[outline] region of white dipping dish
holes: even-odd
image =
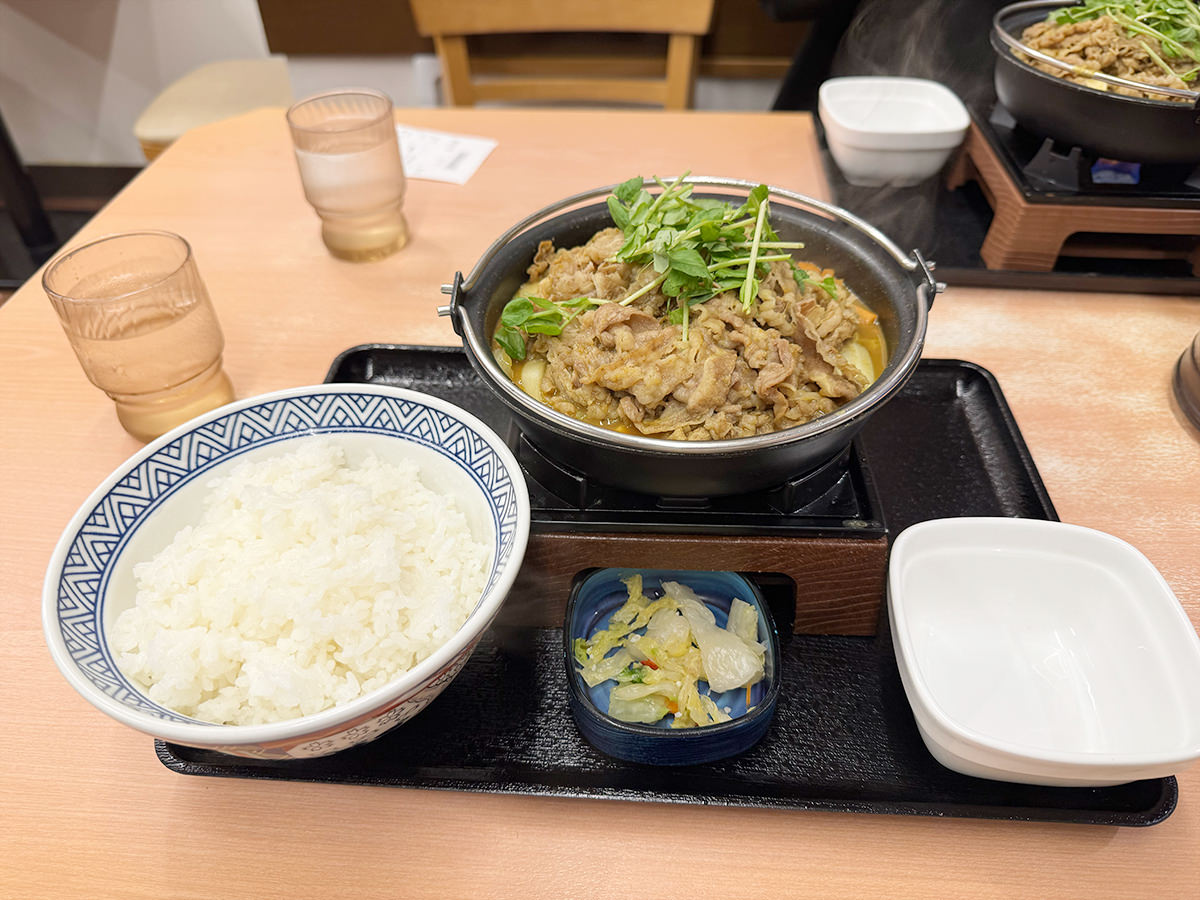
[[[823,83],[819,90],[819,113],[831,155],[849,183],[864,186],[912,186],[936,174],[962,141],[970,122],[968,111],[956,95],[941,83],[920,79],[882,76],[833,78]]]
[[[1005,781],[1056,786],[1102,786],[1176,774],[1200,757],[1200,639],[1170,588],[1147,558],[1127,543],[1103,532],[1059,522],[1005,518],[957,518],[926,521],[903,531],[893,543],[888,576],[888,599],[892,633],[900,674],[922,738],[933,756],[946,767],[968,775]]]

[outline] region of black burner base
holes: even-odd
[[[1032,134],[1019,125],[1005,108],[997,104],[986,116],[975,116],[976,124],[998,154],[1010,176],[1030,202],[1077,203],[1084,205],[1136,205],[1141,207],[1200,208],[1200,165],[1143,164],[1135,160],[1120,161],[1106,160],[1083,148],[1058,144],[1051,139]]]
[[[845,531],[859,537],[876,537],[885,533],[874,483],[855,444],[823,464],[777,487],[738,495],[718,497],[665,497],[637,493],[604,485],[572,469],[537,447],[514,423],[510,424],[506,439],[525,472],[530,491],[533,530],[612,533],[649,531],[668,534],[800,535],[818,533],[825,535]]]

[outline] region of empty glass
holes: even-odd
[[[42,284],[88,378],[114,400],[121,425],[133,436],[147,442],[195,416],[234,400],[232,386],[222,367],[223,335],[188,242],[176,233],[149,231],[106,236],[64,254],[47,266]]]
[[[323,241],[334,256],[353,261],[379,260],[401,249],[408,241],[408,229],[402,210],[405,180],[390,97],[380,92],[366,89],[325,92],[298,102],[287,113],[305,196],[321,217]]]

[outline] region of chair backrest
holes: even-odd
[[[444,98],[452,105],[469,106],[482,101],[569,101],[654,104],[670,109],[690,108],[700,40],[710,27],[715,0],[409,0],[419,33],[433,38],[442,67]],[[666,35],[667,43],[665,65],[661,77],[629,77],[592,72],[568,75],[549,73],[532,53],[491,62],[490,70],[507,73],[502,77],[481,78],[473,68],[467,38],[486,34],[603,33]]]

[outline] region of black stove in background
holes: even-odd
[[[996,104],[986,116],[975,116],[975,123],[997,153],[1012,180],[1030,202],[1074,203],[1172,208],[1200,208],[1200,166],[1153,164],[1105,159],[1080,147],[1068,147],[1031,133],[1018,124],[1003,106]]]
[[[946,171],[913,187],[862,187],[847,183],[831,157],[818,119],[817,132],[823,166],[833,202],[875,225],[905,250],[918,249],[937,264],[937,277],[952,286],[1019,288],[1046,290],[1124,292],[1144,294],[1200,295],[1200,283],[1185,258],[1143,259],[1061,256],[1052,272],[988,270],[979,253],[993,218],[993,210],[980,186],[972,181],[954,190],[946,189]],[[1123,177],[1128,166],[1105,165],[1092,171],[1098,159],[1076,148],[1064,148],[1020,128],[994,99],[972,110],[973,120],[990,141],[1028,202],[1200,209],[1200,175],[1182,166],[1136,166],[1137,184],[1108,183],[1102,179]]]

